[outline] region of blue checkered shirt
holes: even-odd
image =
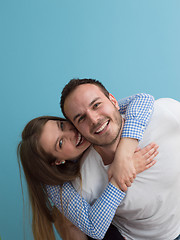
[[[154,105],[154,100],[153,96],[144,93],[140,93],[120,100],[118,102],[120,108],[119,110],[121,114],[125,114],[125,122],[122,133],[121,137],[126,137],[138,139],[139,141],[142,140],[143,135],[146,128],[148,124],[153,111]]]
[[[58,186],[47,186],[47,192],[53,203],[71,222],[82,230],[85,234],[90,236],[96,239],[103,239],[108,227],[111,223],[112,219],[115,214],[117,208],[123,199],[126,194],[115,187],[115,186],[109,183],[105,190],[98,200],[91,206],[84,199],[84,198],[79,195],[70,183],[65,183],[62,187]],[[62,199],[63,211],[61,204],[61,195]]]
[[[109,183],[105,190],[99,199],[91,206],[79,195],[70,183],[65,183],[62,187],[58,185],[56,186],[47,186],[47,192],[50,199],[55,206],[75,225],[81,229],[85,234],[90,236],[96,239],[103,239],[104,236],[115,214],[117,208],[125,196],[125,193],[121,191]],[[154,98],[150,95],[142,93],[119,100],[118,102],[120,109],[120,113],[124,115],[125,119],[125,123],[123,128],[122,137],[127,137],[136,139],[141,140],[146,127],[150,119],[153,110],[154,104]],[[61,195],[62,199],[63,211],[61,204]]]

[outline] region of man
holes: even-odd
[[[117,184],[114,180],[114,174],[101,197],[92,205],[90,205],[82,199],[80,195],[75,191],[71,184],[64,184],[62,188],[62,192],[60,191],[61,187],[59,186],[48,186],[48,194],[54,205],[72,222],[88,235],[96,239],[102,239],[106,232],[114,216],[116,209],[126,194],[117,188]],[[141,139],[150,117],[152,113],[154,102],[154,98],[147,94],[138,94],[128,98],[120,100],[119,104],[120,108],[119,110],[121,114],[125,114],[126,118],[122,133],[123,138],[118,146],[121,150],[118,154],[117,159],[122,157],[122,161],[124,156],[134,154],[135,147],[138,143],[137,139]],[[101,87],[108,98],[106,100],[110,97],[112,101],[106,102],[107,106],[112,107],[117,111],[113,104],[115,98],[109,94],[105,88],[101,84]],[[152,166],[153,162],[150,159],[152,152],[147,149],[150,155],[147,156],[150,161],[143,162],[144,166],[140,171],[147,169],[147,165]],[[106,238],[108,239],[121,240],[119,232],[112,239],[112,230],[110,233],[111,238]],[[82,239],[82,237],[75,235],[75,230],[73,227],[71,231],[73,235],[73,239]],[[129,164],[131,168],[131,158],[124,160],[125,166]],[[130,180],[125,182],[127,186],[131,184],[131,176]],[[128,142],[128,148],[123,144]],[[121,167],[125,167],[120,163],[120,169],[122,173]],[[89,81],[94,83],[93,79]],[[131,147],[129,147],[129,142],[131,143]],[[70,232],[68,226],[68,233]],[[140,156],[140,157],[142,161],[142,156]],[[119,174],[121,177],[123,174]],[[111,184],[113,180],[114,184]],[[115,232],[113,229],[113,235]],[[63,208],[62,205],[62,200],[63,202]],[[74,90],[74,85],[72,87]],[[146,153],[146,149],[144,154]]]
[[[69,114],[66,114],[65,107],[66,98],[72,94],[77,87],[82,88],[82,93],[87,94],[84,98],[88,100],[91,94],[91,92],[95,91],[95,86],[97,86],[101,89],[100,93],[104,98],[104,102],[103,111],[99,113],[99,119],[96,119],[96,116],[90,116],[90,117],[95,117],[95,119],[89,119],[89,116],[85,119],[86,116],[79,116],[79,113],[76,114],[75,119],[72,118],[72,122],[81,133],[85,134],[85,137],[93,144],[105,146],[112,145],[112,140],[114,143],[114,149],[116,149],[116,154],[108,151],[108,157],[112,164],[109,170],[109,179],[113,176],[119,186],[123,191],[127,191],[127,187],[131,186],[131,184],[136,175],[134,167],[131,160],[134,153],[138,145],[138,140],[141,140],[146,126],[149,118],[150,118],[153,107],[154,100],[151,95],[142,96],[149,99],[143,102],[149,105],[147,106],[135,105],[132,112],[131,112],[126,120],[126,124],[123,129],[121,141],[117,149],[118,142],[119,144],[121,125],[121,117],[118,111],[119,107],[116,100],[106,89],[100,82],[90,79],[73,79],[65,86],[62,92],[61,101],[61,108],[64,115],[71,121],[71,119],[68,115],[75,112],[77,104],[82,103],[81,98],[81,92],[79,92],[79,103],[77,102],[72,103],[71,100],[68,101],[69,107]],[[107,116],[103,121],[102,119],[105,114],[104,110],[110,110],[109,114],[113,114],[116,119],[112,121],[106,121],[104,124],[107,123],[110,134],[110,138],[106,136],[107,134],[102,134],[102,131],[91,133],[92,129],[88,132],[88,128],[95,125],[97,120],[99,126],[102,125],[101,122],[106,120]],[[91,106],[93,107],[93,110],[97,110],[95,106],[100,103],[91,102]],[[89,94],[86,90],[87,85],[94,89],[92,89]],[[91,113],[95,113],[97,111],[91,111]],[[83,129],[87,127],[87,131]],[[86,87],[82,85],[87,84]],[[76,120],[77,124],[73,122]],[[72,106],[71,111],[70,106]],[[118,159],[115,157],[118,156]],[[139,108],[137,111],[137,107]]]
[[[138,176],[134,182],[132,187],[128,189],[126,198],[120,206],[116,213],[114,223],[122,234],[126,239],[143,240],[147,239],[166,240],[173,240],[180,234],[180,195],[178,191],[180,187],[180,103],[174,100],[168,99],[163,99],[156,102],[154,113],[143,139],[140,143],[141,148],[153,140],[159,144],[160,148],[160,153],[158,158],[158,162],[154,167]],[[66,85],[66,90],[62,94],[61,108],[64,114],[88,140],[95,144],[94,148],[99,153],[103,160],[104,165],[108,165],[112,162],[116,148],[121,137],[121,133],[123,120],[117,109],[117,103],[114,98],[110,99],[104,93],[101,88],[96,83],[84,83],[78,85],[74,88],[68,91]]]

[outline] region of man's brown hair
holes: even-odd
[[[70,94],[71,93],[80,85],[85,84],[93,84],[99,87],[108,99],[109,97],[109,92],[107,90],[100,81],[93,79],[88,79],[84,78],[86,79],[73,79],[68,82],[63,89],[61,93],[60,107],[61,107],[62,112],[66,118],[67,118],[67,117],[64,111],[64,103],[66,99]]]

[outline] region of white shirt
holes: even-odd
[[[174,240],[180,233],[180,172],[180,103],[171,99],[160,99],[155,102],[154,112],[150,122],[144,134],[142,141],[140,141],[140,147],[143,147],[153,141],[159,145],[159,153],[157,157],[157,163],[149,169],[138,175],[130,188],[128,188],[127,195],[118,208],[113,223],[117,226],[119,230],[126,239],[141,240]],[[104,189],[108,182],[107,175],[107,166],[104,166],[100,155],[92,148],[91,148],[82,166],[82,194],[85,199],[91,203],[97,199]],[[77,181],[73,183],[75,188],[78,189],[79,182]]]

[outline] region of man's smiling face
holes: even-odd
[[[74,125],[81,133],[87,140],[94,144],[102,146],[109,145],[115,142],[115,141],[119,135],[121,128],[122,121],[121,120],[121,116],[118,110],[117,105],[115,107],[115,101],[110,95],[110,99],[106,97],[102,91],[97,85],[91,84],[82,84],[75,88],[65,100],[64,105],[64,111],[66,115]]]

